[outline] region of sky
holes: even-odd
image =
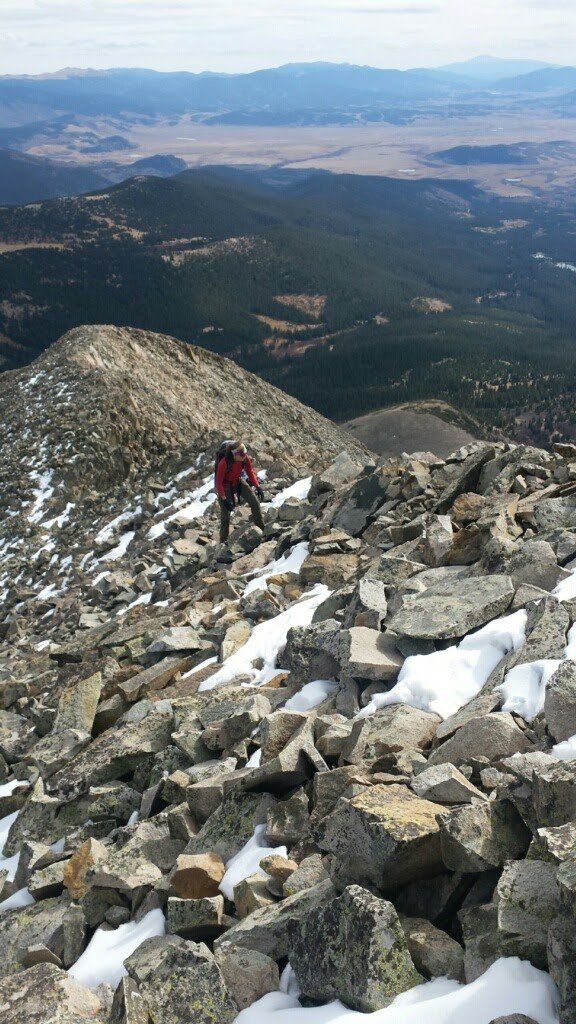
[[[240,72],[297,61],[323,60],[401,68],[438,65],[483,54],[570,64],[575,62],[576,0],[0,0],[0,74],[36,74],[68,67],[146,67],[158,70],[217,71]]]

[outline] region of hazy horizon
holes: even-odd
[[[491,54],[473,54],[456,61],[450,61],[440,64],[427,64],[399,66],[369,64],[349,61],[295,60],[273,65],[260,65],[244,71],[230,71],[211,68],[195,71],[185,67],[175,67],[171,69],[154,68],[151,64],[136,63],[132,65],[126,64],[114,64],[98,66],[65,65],[52,69],[41,69],[36,72],[20,72],[0,73],[0,77],[48,77],[70,72],[78,72],[86,75],[91,72],[100,73],[116,71],[150,71],[162,74],[178,73],[195,74],[248,74],[260,71],[275,70],[290,66],[322,64],[338,67],[362,67],[383,71],[432,71],[469,62],[487,60],[514,61],[551,67],[576,67],[576,60],[563,65],[559,62],[541,61],[536,58],[507,57],[503,55],[496,58]]]
[[[509,0],[505,6],[498,0],[470,0],[464,10],[459,0],[285,0],[252,0],[242,7],[226,0],[62,0],[2,0],[2,25],[0,31],[0,75],[50,74],[67,67],[101,69],[137,67],[160,71],[220,72],[241,73],[292,63],[322,61],[402,69],[439,66],[487,54],[498,59],[523,59],[563,65],[574,64],[572,40],[576,34],[576,6],[572,0]]]

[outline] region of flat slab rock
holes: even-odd
[[[88,988],[53,964],[41,963],[4,980],[0,985],[0,1011],[2,1024],[69,1024],[104,1024],[108,1019],[107,1008],[94,990]]]
[[[340,642],[340,658],[343,670],[354,678],[390,681],[395,680],[402,666],[404,659],[395,646],[395,638],[391,635],[363,626],[356,626],[342,632]]]
[[[511,603],[514,595],[512,579],[506,575],[492,575],[486,577],[464,578],[457,580],[449,580],[430,588],[424,592],[408,599],[400,610],[386,623],[389,629],[401,634],[422,639],[452,639],[460,637],[485,624],[506,611]]]

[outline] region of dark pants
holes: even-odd
[[[251,516],[254,522],[260,529],[264,530],[264,523],[260,504],[256,495],[250,486],[242,479],[239,484],[239,490],[242,500],[246,501],[250,507],[251,512]],[[230,520],[231,514],[230,510],[226,507],[221,499],[219,499],[220,513],[220,542],[223,543],[227,540],[230,529]]]

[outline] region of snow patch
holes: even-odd
[[[34,523],[39,523],[44,515],[43,506],[48,499],[53,495],[54,489],[51,485],[53,474],[53,470],[47,470],[41,473],[34,469],[30,475],[33,481],[39,484],[34,491],[33,505],[28,515],[28,520]]]
[[[497,619],[464,638],[458,645],[427,655],[415,655],[406,659],[394,687],[388,692],[376,694],[368,705],[356,717],[367,717],[379,709],[390,704],[403,703],[434,713],[445,719],[455,713],[478,694],[494,669],[509,652],[519,649],[525,641],[526,611],[522,609],[509,615]]]
[[[552,756],[560,760],[576,760],[576,734],[557,744],[552,747]]]
[[[120,538],[118,545],[109,551],[97,561],[99,562],[110,561],[116,561],[124,556],[135,535],[135,531],[126,531]]]
[[[213,489],[213,477],[210,476],[194,491],[189,495],[178,500],[171,506],[177,510],[160,522],[153,525],[148,532],[148,539],[156,539],[164,533],[168,523],[178,518],[179,523],[184,524],[189,523],[201,517],[216,500],[216,495]]]
[[[68,521],[71,511],[76,507],[74,503],[68,502],[63,512],[58,516],[42,524],[44,529],[50,529],[55,526],[59,529]]]
[[[106,526],[101,529],[95,538],[95,544],[101,544],[106,542],[111,539],[117,526],[126,521],[140,514],[142,510],[141,505],[134,509],[126,509]]]
[[[562,662],[558,659],[543,659],[530,663],[520,664],[511,669],[506,675],[503,683],[495,688],[502,693],[503,697],[502,711],[515,713],[522,717],[526,722],[531,723],[539,712],[544,709],[545,692],[547,683]]]
[[[142,594],[140,596],[123,608],[120,609],[117,614],[117,617],[120,617],[124,615],[131,609],[137,606],[142,605],[146,605],[150,603],[152,596],[152,592],[148,593]]]
[[[124,962],[146,939],[165,935],[165,918],[160,908],[151,911],[138,923],[132,921],[122,925],[114,930],[106,930],[98,928],[84,952],[67,973],[89,987],[96,987],[103,983],[108,983],[115,989],[123,976],[127,973],[124,967]]]
[[[3,852],[11,827],[18,817],[19,811],[16,811],[0,820],[0,872],[7,871],[7,879],[13,882],[17,868],[19,859],[19,853],[9,857],[4,857]]]
[[[286,488],[273,498],[269,506],[273,508],[278,508],[290,498],[295,498],[298,500],[305,500],[308,496],[311,486],[312,476],[302,479],[296,482],[292,485]]]
[[[269,563],[261,569],[249,574],[255,576],[247,585],[244,591],[244,598],[254,592],[267,589],[267,580],[272,576],[287,572],[297,574],[309,553],[309,542],[300,542],[283,555]]]
[[[0,786],[0,798],[10,795],[15,789],[22,785],[26,785],[26,783],[20,780],[16,779],[8,782]]]
[[[226,863],[226,872],[219,886],[220,890],[227,899],[233,900],[234,896],[233,892],[234,886],[251,875],[260,871],[260,861],[267,855],[276,854],[283,857],[287,857],[287,848],[283,846],[273,848],[268,846],[265,838],[266,824],[256,825],[253,835],[239,852]]]
[[[32,896],[27,888],[22,888],[12,895],[0,903],[0,914],[6,911],[21,908],[31,904],[35,902],[34,897]]]
[[[257,749],[250,757],[246,763],[245,768],[252,768],[259,767],[261,763],[262,755],[262,749]]]
[[[295,996],[279,992],[270,993],[240,1013],[233,1024],[425,1024],[490,1024],[494,1019],[514,1014],[523,1014],[533,1019],[539,1024],[559,1024],[556,1011],[557,991],[548,974],[517,958],[507,958],[496,961],[484,974],[471,984],[463,985],[445,978],[440,978],[418,986],[396,997],[390,1006],[372,1013],[362,1013],[348,1009],[339,1000],[320,1007],[302,1008]]]
[[[338,683],[331,680],[315,680],[305,685],[293,696],[284,704],[284,709],[301,712],[305,712],[321,704],[327,697],[338,689]]]
[[[199,685],[199,691],[205,691],[230,682],[240,675],[248,675],[251,679],[250,685],[263,685],[271,679],[277,671],[276,660],[285,647],[288,630],[295,626],[306,626],[310,624],[314,611],[332,592],[323,584],[317,584],[314,588],[282,613],[271,619],[258,624],[245,644],[225,661],[221,669]],[[259,669],[253,667],[253,663],[262,659],[263,667]]]

